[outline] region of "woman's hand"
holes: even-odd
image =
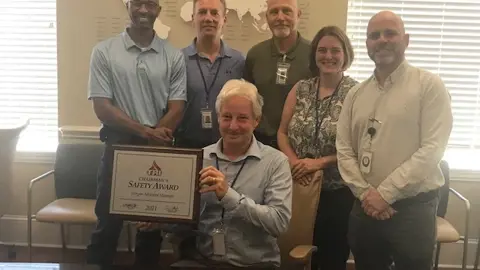
[[[303,186],[308,186],[312,181],[314,177],[314,173],[310,173],[310,174],[305,175],[298,178],[293,178],[293,180],[297,182]]]
[[[323,168],[323,160],[322,158],[318,159],[314,159],[306,158],[305,159],[301,159],[293,165],[292,170],[292,178],[297,179],[314,172],[319,170]]]

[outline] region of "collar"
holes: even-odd
[[[297,49],[299,44],[304,40],[300,33],[300,32],[297,31],[297,39],[295,44],[284,54],[280,52],[274,42],[274,40],[275,39],[271,38],[271,52],[272,56],[276,57],[277,56],[282,56],[286,55],[286,58],[290,60],[292,60],[295,58],[298,51]]]
[[[232,56],[232,50],[221,38],[220,41],[220,52],[219,56],[222,57],[227,57],[231,58]],[[196,46],[196,42],[197,38],[194,38],[192,43],[186,48],[186,52],[188,56],[193,56],[198,54],[198,52]]]
[[[154,32],[154,36],[152,41],[150,45],[147,47],[149,51],[151,49],[158,53],[159,52],[162,50],[162,42],[158,36],[157,35],[155,31]],[[133,47],[136,47],[140,49],[140,47],[136,45],[134,41],[133,41],[128,33],[125,28],[125,30],[126,31],[122,32],[122,37],[125,47],[126,51],[127,50]]]
[[[249,148],[245,154],[232,161],[233,162],[238,162],[243,160],[247,158],[248,157],[254,157],[258,159],[261,159],[261,152],[259,144],[254,135],[252,135],[252,140],[251,144]],[[222,143],[223,139],[222,138],[210,149],[212,150],[206,153],[211,157],[216,156],[221,159],[226,160],[230,160],[227,156],[223,154],[222,149]]]
[[[403,75],[404,75],[406,70],[409,66],[409,64],[407,60],[405,58],[400,64],[388,77],[385,82],[388,82],[392,84],[403,79]],[[377,81],[376,76],[374,73],[374,80]]]

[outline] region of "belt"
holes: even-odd
[[[142,145],[149,145],[149,140],[132,133],[105,125],[103,125],[100,131],[100,140],[105,143],[110,144],[121,144]]]

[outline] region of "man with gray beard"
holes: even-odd
[[[264,104],[261,121],[255,132],[256,139],[263,143],[278,149],[277,138],[277,134],[285,101],[288,94],[294,85],[301,79],[305,79],[311,76],[311,72],[309,68],[310,42],[304,39],[297,30],[301,12],[298,8],[298,4],[296,0],[267,0],[267,7],[266,18],[273,37],[252,47],[247,54],[244,75],[244,79],[254,84],[264,99]]]

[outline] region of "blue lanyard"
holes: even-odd
[[[204,85],[204,90],[206,94],[206,105],[208,109],[208,106],[209,98],[211,90],[215,83],[217,79],[219,73],[223,58],[220,58],[219,61],[214,77],[209,87],[207,87],[205,76],[200,65],[199,58],[200,56],[197,55],[196,58],[196,62],[201,75],[202,80]]]

